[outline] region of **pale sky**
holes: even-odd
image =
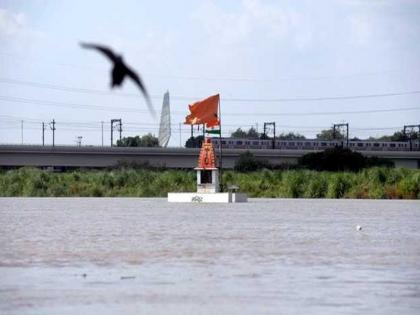
[[[160,112],[164,93],[168,90],[171,96],[172,130],[171,146],[180,146],[179,125],[188,113],[188,103],[217,93],[221,94],[222,128],[225,136],[239,127],[247,129],[252,125],[261,131],[264,122],[276,121],[277,133],[293,131],[311,137],[335,123],[350,123],[350,136],[367,137],[393,133],[408,124],[420,124],[420,0],[395,0],[265,1],[261,0],[181,1],[108,1],[0,0],[0,143],[22,143],[21,123],[23,119],[23,142],[27,144],[42,144],[41,122],[56,121],[56,144],[74,145],[77,136],[83,136],[82,145],[101,145],[101,121],[105,122],[104,143],[109,146],[109,121],[115,117],[123,120],[123,136],[142,135],[150,131],[157,136],[158,124],[149,114],[143,96],[131,81],[125,81],[121,89],[109,90],[111,63],[97,52],[79,48],[80,41],[104,44],[123,54],[125,61],[141,75],[152,97],[155,109]],[[189,137],[189,126],[182,125],[181,144]],[[46,144],[51,144],[52,132],[46,130]],[[401,95],[354,98],[396,93]]]

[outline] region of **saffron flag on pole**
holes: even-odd
[[[189,105],[190,114],[186,118],[184,124],[189,124],[194,125],[201,124],[205,124],[207,128],[209,128],[220,125],[220,122],[218,114],[219,94],[216,94],[205,99],[194,103]]]

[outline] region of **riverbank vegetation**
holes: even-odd
[[[252,172],[223,171],[223,179],[225,185],[238,185],[241,191],[247,193],[249,197],[327,198],[359,198],[392,199],[420,199],[420,170],[375,167],[364,169],[358,172],[341,172],[317,171],[301,169],[295,170],[272,170],[264,169]],[[160,170],[133,168],[122,168],[106,170],[75,170],[64,172],[55,172],[26,167],[18,169],[0,171],[0,196],[11,196],[68,197],[72,196],[93,197],[108,196],[117,197],[166,197],[168,192],[183,192],[196,190],[196,177],[195,171],[176,170]]]
[[[249,150],[239,155],[234,167],[235,171],[242,172],[250,172],[265,169],[277,170],[294,169],[305,169],[319,171],[346,171],[357,172],[365,168],[380,167],[385,167],[389,168],[394,167],[394,163],[392,161],[375,157],[364,157],[361,153],[340,147],[333,148],[330,148],[320,152],[315,152],[306,154],[299,158],[297,164],[272,164],[265,160],[257,159]]]

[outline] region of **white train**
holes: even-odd
[[[380,141],[358,140],[360,141],[349,140],[349,148],[356,151],[418,151],[420,148],[418,140],[413,140],[410,147],[410,141],[399,142],[385,141]],[[274,147],[275,149],[286,150],[321,150],[338,146],[342,146],[346,147],[347,144],[345,140],[326,141],[322,140],[304,139],[306,140],[275,140]],[[222,148],[239,149],[273,149],[273,141],[270,139],[266,140],[254,139],[230,138],[212,138],[212,142],[217,148],[221,140]]]

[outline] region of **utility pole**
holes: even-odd
[[[42,122],[42,146],[46,145],[45,144],[45,128],[46,130],[45,124],[46,123]]]
[[[52,122],[49,123],[51,131],[52,129],[53,135],[53,148],[55,145],[55,129],[56,131],[55,125],[55,121],[53,118]]]
[[[179,124],[179,146],[182,147],[182,139],[181,130],[181,126],[182,126],[180,122]]]
[[[23,146],[23,120],[21,120],[21,143]]]
[[[78,147],[81,147],[81,142],[83,137],[82,136],[78,136],[76,142]]]
[[[120,141],[121,141],[122,129],[122,120],[120,119],[111,119],[111,146],[113,146],[113,137],[114,127],[114,123],[118,123],[118,128]]]
[[[412,151],[413,150],[412,145],[413,135],[416,135],[417,132],[417,140],[420,141],[420,124],[418,125],[404,125],[403,134],[405,139],[407,139],[407,130],[409,130],[409,139],[408,137],[410,147],[410,151]],[[413,130],[417,128],[419,130],[416,132]]]
[[[111,133],[111,148],[113,145],[113,120],[111,120],[111,131],[110,129]]]
[[[122,122],[120,118],[119,123],[119,139],[121,142],[122,136]]]
[[[275,149],[276,132],[276,125],[274,121],[273,124],[273,129],[274,127],[273,136],[273,149]]]
[[[347,123],[341,123],[339,124],[333,124],[333,137],[334,141],[336,139],[337,131],[339,131],[341,127],[345,127],[346,129],[346,146],[348,149],[349,145],[349,124]]]
[[[104,128],[103,130],[104,125],[104,121],[101,121],[101,143],[103,148],[104,144]]]
[[[267,132],[268,128],[266,127],[271,126],[273,126],[273,136],[272,145],[272,149],[275,149],[276,130],[276,123],[274,122],[264,122],[264,137],[267,137]]]

